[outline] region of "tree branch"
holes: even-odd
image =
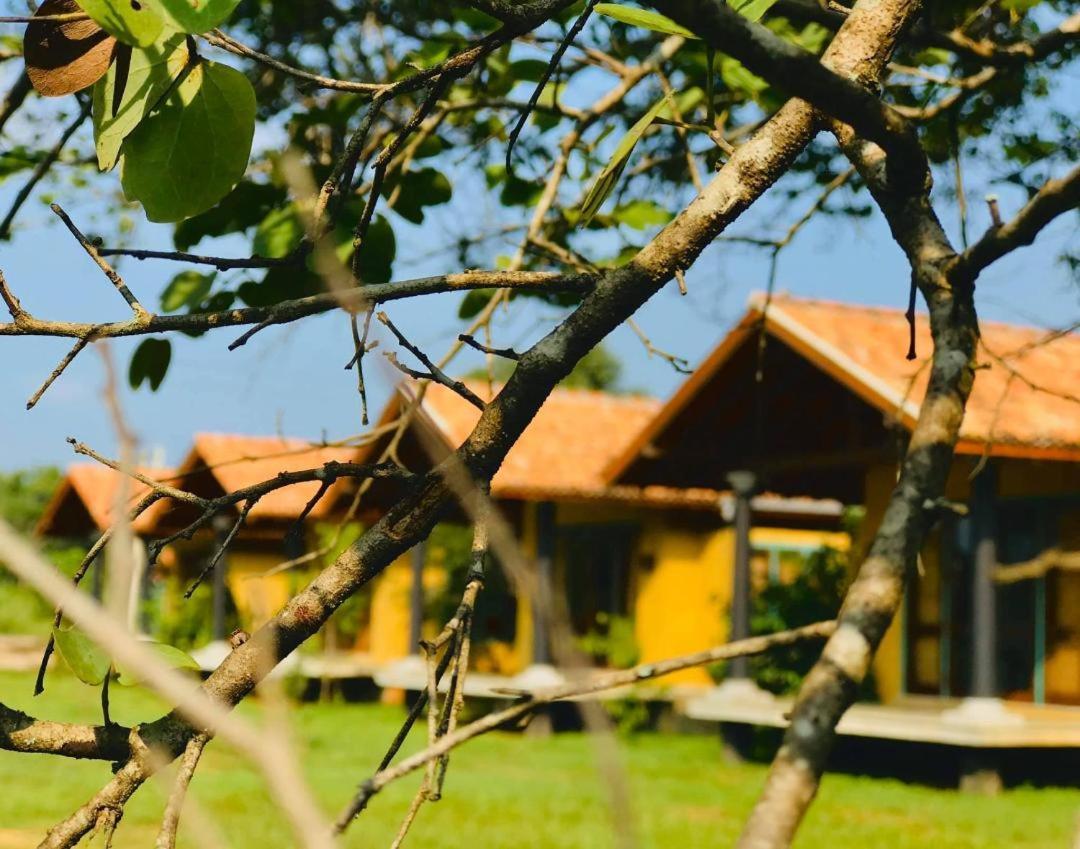
[[[654,0],[653,5],[703,38],[713,48],[733,56],[756,74],[794,95],[806,100],[824,113],[851,125],[862,135],[880,144],[889,154],[898,180],[926,179],[928,166],[914,129],[905,119],[864,87],[869,80],[853,80],[835,72],[804,49],[781,38],[762,25],[750,21],[735,11],[723,0]]]
[[[450,377],[441,369],[418,347],[410,342],[392,322],[385,312],[379,312],[376,317],[385,326],[391,331],[399,343],[408,350],[427,367],[429,371],[425,373],[412,370],[398,362],[391,352],[387,354],[392,364],[414,378],[433,381],[442,385],[459,395],[468,402],[482,411],[486,407],[485,402],[481,399],[463,383]]]
[[[934,350],[927,392],[900,470],[900,476],[868,554],[846,596],[837,629],[799,690],[782,746],[772,764],[766,784],[737,843],[737,849],[787,849],[816,792],[835,738],[837,723],[853,701],[875,653],[900,604],[906,577],[912,571],[934,514],[926,508],[941,501],[966,402],[975,378],[974,359],[978,333],[971,280],[951,273],[956,256],[930,203],[928,187],[917,184],[896,184],[885,179],[885,155],[879,147],[856,137],[848,126],[834,124],[833,131],[874,196],[911,265],[913,285],[921,291],[929,307]],[[899,23],[907,19],[919,4],[899,1],[894,11]]]
[[[419,484],[245,643],[234,650],[204,683],[202,690],[215,704],[236,705],[274,665],[314,634],[346,599],[431,530],[451,496],[443,474],[461,467],[479,481],[489,481],[549,394],[575,363],[681,271],[689,267],[705,247],[786,171],[812,138],[818,120],[811,107],[800,101],[790,101],[739,147],[695,200],[628,263],[597,278],[578,307],[566,320],[525,353],[503,390],[484,410],[475,429],[448,462],[423,477]],[[893,8],[900,0],[879,0],[870,16],[853,12],[830,48],[834,53],[832,69],[855,78],[871,77],[879,70],[904,19]],[[143,759],[129,760],[95,798],[50,835],[50,845],[65,846],[88,830],[87,814],[106,806],[119,807],[157,767]],[[159,740],[174,758],[196,731],[179,716],[171,715],[139,728],[146,739]]]
[[[467,291],[487,288],[579,293],[588,291],[597,279],[595,275],[536,272],[469,271],[459,273],[380,284],[361,285],[343,292],[326,293],[285,301],[269,307],[252,307],[214,312],[179,315],[154,315],[147,321],[132,320],[100,324],[46,320],[35,317],[23,309],[12,323],[0,323],[0,336],[45,336],[102,339],[180,331],[206,331],[220,328],[257,324],[282,324],[335,309],[354,308],[428,294]],[[8,301],[9,312],[18,301]]]
[[[600,675],[593,678],[536,691],[518,703],[499,711],[494,711],[466,726],[439,738],[434,744],[402,761],[395,766],[382,769],[362,784],[345,811],[362,810],[374,795],[388,785],[427,764],[445,756],[452,750],[468,741],[521,718],[552,702],[583,697],[608,690],[631,686],[682,670],[763,653],[777,647],[787,646],[807,640],[824,639],[835,632],[836,622],[827,621],[769,635],[753,637],[714,647],[703,651]],[[338,821],[347,821],[344,814]]]
[[[107,726],[79,725],[40,720],[0,703],[0,749],[19,753],[50,754],[79,759],[94,759],[110,761],[119,761],[128,757],[130,753],[128,738],[132,730],[115,724]]]
[[[189,741],[181,758],[173,788],[168,800],[159,832],[156,839],[154,849],[174,849],[180,817],[189,786],[204,749],[209,740],[209,736],[205,734],[198,734]]]
[[[999,226],[994,226],[977,242],[969,248],[958,258],[955,273],[972,277],[1003,256],[1020,247],[1032,244],[1042,229],[1059,216],[1080,206],[1080,165],[1062,178],[1050,180],[1042,186],[1013,219]]]

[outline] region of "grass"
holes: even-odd
[[[444,800],[421,811],[408,845],[443,849],[559,847],[563,849],[602,849],[613,845],[607,797],[589,738],[574,733],[542,739],[516,734],[492,734],[459,750],[451,764]],[[1068,849],[1080,807],[1079,790],[1018,788],[991,800],[887,780],[831,774],[795,844],[803,849],[865,846],[877,849],[972,849],[1007,846],[1011,849]],[[630,779],[636,822],[643,847],[730,847],[764,779],[764,766],[725,764],[716,737],[644,734],[620,739],[620,755]],[[313,789],[329,816],[335,814],[377,761],[401,720],[401,709],[376,705],[300,705],[291,710],[291,719]],[[28,847],[109,778],[109,764],[0,752],[0,849]],[[259,849],[294,846],[288,826],[267,796],[262,781],[233,751],[212,743],[191,787],[199,808],[215,821],[231,847]],[[98,720],[97,693],[57,670],[45,695],[33,700],[29,675],[0,673],[0,700],[45,718],[91,722]],[[383,791],[351,829],[344,846],[387,847],[419,779],[414,777]],[[114,843],[118,849],[151,847],[168,787],[153,781],[140,791],[129,806]],[[113,689],[114,717],[125,724],[156,716],[160,706],[144,691]],[[190,810],[181,824],[181,845],[187,849],[209,844],[196,838]],[[258,706],[244,705],[240,711],[250,719],[257,718]]]

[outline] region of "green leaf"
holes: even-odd
[[[158,222],[182,220],[210,208],[228,194],[242,177],[247,167],[254,132],[256,103],[253,88],[244,75],[228,66],[203,61],[191,68],[181,83],[172,90],[159,107],[145,118],[125,141],[121,163],[121,180],[126,195],[143,203],[148,219]]]
[[[304,234],[304,227],[294,202],[282,207],[271,211],[256,228],[253,243],[254,254],[269,258],[279,258],[287,256],[299,243]]]
[[[598,3],[595,7],[595,12],[610,17],[623,23],[668,35],[675,35],[693,39],[699,39],[694,33],[667,17],[656,12],[614,3]]]
[[[280,267],[269,269],[261,281],[246,281],[238,287],[237,294],[246,305],[256,307],[265,307],[287,300],[316,294],[324,290],[321,278],[307,267],[291,268]]]
[[[646,200],[637,200],[620,206],[613,211],[612,216],[617,222],[636,229],[640,229],[667,224],[673,217],[672,213],[654,202]]]
[[[178,250],[188,251],[205,237],[219,237],[228,233],[242,232],[257,225],[273,210],[285,201],[285,190],[273,184],[242,181],[216,206],[176,225],[173,237],[174,244]]]
[[[778,0],[728,0],[728,4],[737,12],[751,21],[758,21]]]
[[[359,271],[362,281],[366,284],[373,284],[389,282],[392,276],[392,266],[396,252],[396,239],[392,226],[383,216],[378,215],[371,222],[364,240],[359,248]],[[349,237],[351,247],[351,233]]]
[[[467,292],[463,298],[458,311],[458,317],[462,319],[470,319],[475,317],[487,306],[496,290],[484,289],[477,289]]]
[[[165,377],[171,360],[171,344],[168,340],[149,338],[139,344],[132,358],[129,369],[129,383],[132,389],[138,389],[143,382],[148,382],[152,391],[157,391]]]
[[[392,208],[400,215],[410,222],[418,224],[424,221],[424,207],[444,204],[448,202],[452,195],[452,187],[445,175],[431,167],[407,172],[399,180],[389,182],[384,188],[383,195],[389,197],[397,190],[397,195]]]
[[[152,8],[130,0],[77,0],[80,7],[104,30],[124,43],[135,46],[147,46],[153,44],[161,35],[165,22]]]
[[[1043,0],[1002,0],[1001,7],[1017,15],[1022,15],[1039,5]]]
[[[103,171],[111,170],[117,163],[122,143],[157,103],[183,68],[189,57],[184,34],[168,32],[158,41],[142,49],[128,50],[126,63],[120,60],[120,51],[104,77],[96,83],[93,92],[93,118],[98,166]]]
[[[749,99],[755,99],[769,87],[768,82],[754,74],[737,60],[729,56],[723,56],[721,60],[721,77],[726,85],[730,90],[738,92]]]
[[[110,657],[102,650],[84,633],[73,626],[67,628],[59,627],[52,630],[55,645],[60,655],[77,678],[88,685],[100,685],[108,674],[110,666]]]
[[[0,183],[12,176],[35,166],[41,159],[41,153],[37,151],[31,151],[23,145],[12,147],[5,151],[0,152]]]
[[[595,215],[613,190],[635,147],[654,120],[667,103],[667,98],[663,97],[652,106],[628,131],[620,141],[611,158],[601,171],[587,193],[581,207],[578,225],[584,228]]]
[[[823,50],[832,34],[827,28],[816,23],[809,23],[794,35],[794,43],[811,53],[818,54]]]
[[[161,295],[161,309],[166,312],[173,312],[184,307],[195,308],[199,306],[209,293],[216,275],[215,273],[203,274],[192,271],[185,271],[175,275]]]
[[[154,641],[143,641],[143,645],[152,651],[165,664],[175,669],[181,669],[200,670],[199,664],[189,655],[180,649],[167,644]],[[116,666],[117,675],[116,682],[122,686],[134,686],[142,681],[134,671],[119,662]]]
[[[188,33],[204,33],[228,20],[240,0],[141,0],[161,15],[167,22]]]
[[[543,107],[554,108],[558,106],[561,86],[554,82],[546,83],[536,101],[538,106]],[[538,109],[532,115],[532,122],[543,132],[558,126],[562,120],[559,114]]]
[[[543,193],[543,186],[539,181],[531,182],[514,175],[507,178],[500,194],[500,202],[507,206],[517,206],[532,207],[536,205]],[[505,172],[505,165],[494,166],[500,168]]]
[[[511,62],[509,69],[515,80],[528,82],[539,83],[543,77],[547,70],[548,63],[538,59],[519,59]]]

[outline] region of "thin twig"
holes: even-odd
[[[515,361],[519,360],[521,355],[512,348],[494,348],[479,342],[472,335],[463,333],[458,336],[459,341],[463,342],[476,350],[486,354],[496,356]]]
[[[293,254],[278,258],[257,256],[234,258],[210,256],[178,251],[101,247],[96,250],[101,257],[116,256],[125,256],[138,260],[157,259],[212,266],[219,270],[287,267],[299,264],[303,257]]]
[[[11,227],[19,211],[29,197],[35,187],[59,158],[65,146],[91,113],[91,102],[88,98],[82,105],[77,117],[67,126],[54,146],[42,159],[35,168],[30,177],[17,194],[6,216],[0,224],[0,239],[4,239],[10,236]]]
[[[75,344],[53,370],[36,392],[26,401],[26,409],[31,411],[48,389],[92,340],[89,336],[77,340]]]
[[[428,373],[416,371],[398,362],[391,352],[387,352],[388,360],[397,367],[414,378],[430,380],[440,384],[448,388],[482,411],[486,408],[486,403],[463,383],[448,376],[420,349],[409,341],[393,323],[385,312],[380,311],[376,316],[393,334],[401,345],[409,351],[427,367]]]
[[[333,90],[367,94],[376,94],[392,88],[392,84],[359,82],[337,79],[298,69],[243,44],[217,28],[200,36],[207,43],[242,57],[251,59],[285,74],[301,80],[319,88]]]
[[[674,370],[682,374],[691,374],[692,370],[687,359],[675,355],[656,347],[638,324],[631,318],[625,322],[639,339],[646,350],[648,356],[656,356],[668,362]]]
[[[154,849],[174,849],[180,816],[190,783],[203,751],[210,737],[204,733],[191,738],[184,750],[175,779],[174,786],[168,800],[159,832],[156,839]]]
[[[355,365],[357,372],[357,387],[361,402],[361,426],[367,426],[369,421],[368,405],[363,363],[363,358],[365,354],[376,346],[377,342],[368,343],[368,339],[374,306],[370,305],[366,310],[362,331],[360,330],[355,313],[350,314],[350,322],[354,345],[354,357],[346,364],[345,369],[349,370]]]
[[[142,306],[120,276],[110,264],[103,259],[97,248],[78,228],[59,204],[53,203],[49,207],[61,220],[90,257],[122,296],[132,310],[137,319],[149,320],[150,314]]]
[[[506,725],[554,701],[577,698],[606,690],[632,685],[685,669],[765,652],[773,648],[790,645],[806,640],[827,639],[836,629],[835,621],[826,621],[795,629],[737,641],[692,654],[609,673],[584,682],[576,682],[533,693],[530,697],[502,710],[494,712],[439,739],[437,743],[389,768],[380,771],[362,784],[349,808],[362,809],[371,797],[388,785],[476,737]]]
[[[505,165],[507,173],[512,178],[514,174],[513,150],[533,110],[546,87],[555,73],[565,53],[580,33],[589,19],[598,0],[588,0],[582,12],[554,52],[548,64],[536,85],[525,108],[521,112],[518,119],[509,135],[505,157]]]
[[[237,519],[207,565],[203,568],[184,594],[184,599],[189,599],[205,579],[215,568],[222,558],[252,509],[256,505],[258,498],[246,501]]]

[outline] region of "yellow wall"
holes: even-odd
[[[903,692],[903,604],[895,617],[884,637],[874,658],[873,669],[878,695],[882,702],[888,703],[897,699]],[[852,569],[857,569],[867,553],[881,521],[896,480],[896,468],[890,465],[874,466],[868,472],[866,480],[866,512],[856,547],[856,556],[850,559]]]
[[[647,511],[619,505],[559,504],[555,519],[560,525],[594,522],[628,522],[641,528],[631,558],[628,597],[642,664],[707,648],[727,640],[735,535],[730,527],[718,527],[720,519],[705,514]],[[410,554],[396,560],[374,583],[371,613],[371,654],[378,660],[402,657],[408,652],[407,639],[409,627]],[[518,592],[516,636],[513,644],[495,643],[474,646],[474,665],[485,672],[512,675],[529,666],[533,651],[533,626],[530,600]],[[751,545],[808,550],[825,545],[844,549],[850,543],[846,534],[796,529],[757,527],[752,530]],[[536,504],[525,505],[520,541],[522,551],[533,561],[537,553]],[[664,679],[665,683],[710,685],[711,679],[706,669],[688,669]],[[443,571],[429,564],[425,572],[425,585],[433,587],[443,580]],[[441,623],[425,622],[425,633]]]
[[[658,517],[645,525],[635,560],[635,592],[633,605],[636,635],[643,664],[708,648],[729,639],[729,617],[733,579],[735,537],[732,527],[710,528],[705,526],[682,528],[673,525],[670,518]],[[846,534],[799,529],[756,527],[751,530],[751,547],[810,549],[826,546],[846,549],[850,543]],[[708,685],[712,680],[705,668],[695,668],[682,671],[664,679],[667,683]]]
[[[373,581],[370,624],[369,652],[375,661],[388,661],[403,658],[417,651],[417,647],[409,645],[412,574],[411,551],[400,556]],[[429,562],[425,566],[423,577],[425,592],[437,591],[445,580],[445,574],[440,565]],[[422,633],[425,638],[433,637],[438,624],[425,621]]]
[[[226,582],[236,607],[242,627],[249,631],[255,630],[278,612],[290,598],[292,590],[292,576],[287,571],[271,575],[265,574],[281,564],[283,557],[271,552],[251,552],[238,548],[229,552]]]
[[[691,529],[683,530],[666,527],[658,520],[646,525],[641,539],[638,562],[651,562],[651,568],[642,568],[637,577],[637,592],[633,604],[635,627],[641,662],[646,663],[707,648],[724,640],[728,631],[728,613],[731,595],[731,571],[734,547],[734,535],[730,528],[705,532]],[[696,668],[681,671],[665,678],[664,683],[708,685],[712,681],[706,669]]]

